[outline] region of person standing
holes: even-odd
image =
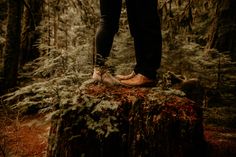
[[[100,0],[100,22],[98,30],[96,34],[96,54],[95,65],[93,74],[92,78],[95,80],[110,84],[120,84],[128,86],[142,86],[151,85],[155,82],[156,78],[156,70],[160,67],[162,52],[162,45],[161,26],[157,8],[157,0],[126,0],[127,15],[130,31],[131,34],[134,40],[134,44],[136,60],[136,64],[133,71],[131,74],[125,75],[118,75],[114,78],[105,67],[105,62],[110,53],[112,47],[114,36],[118,32],[119,28],[119,22],[122,6],[122,0]]]

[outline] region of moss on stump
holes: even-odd
[[[204,145],[205,145],[203,134],[202,117],[202,109],[192,101],[184,97],[180,91],[163,90],[156,88],[141,88],[109,87],[94,83],[90,83],[83,86],[81,90],[81,95],[76,97],[73,104],[66,107],[53,116],[49,139],[48,153],[47,157],[186,157],[203,156]]]

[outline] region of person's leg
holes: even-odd
[[[157,6],[157,0],[126,0],[127,6],[128,17],[130,28],[131,33],[134,38],[134,42],[136,58],[136,65],[134,70],[137,75],[139,73],[151,79],[155,79],[156,77],[156,70],[160,67],[162,50],[162,40],[160,24],[160,20],[158,15]]]
[[[122,1],[123,0],[100,0],[100,22],[98,30],[96,36],[96,54],[97,52],[95,64],[99,66],[103,66],[106,58],[109,56],[112,46],[114,36],[117,32],[119,27],[119,20],[121,11]]]
[[[117,32],[119,27],[119,20],[121,11],[122,1],[123,0],[100,0],[100,14],[101,14],[99,27],[96,36],[96,52],[95,65],[93,74],[92,79],[96,81],[102,82],[106,84],[112,85],[119,84],[119,80],[118,80],[112,76],[109,72],[104,66],[105,61],[108,56],[109,56],[112,46],[114,36]]]

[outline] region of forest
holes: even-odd
[[[236,157],[236,29],[236,0],[158,0],[158,13],[161,21],[162,43],[162,55],[161,68],[157,70],[158,82],[154,88],[144,88],[112,87],[91,81],[94,65],[95,51],[95,36],[99,23],[99,1],[91,0],[0,0],[0,142],[0,157],[78,157],[105,157],[112,156],[123,157],[127,156],[132,157],[186,157],[191,156],[222,157]],[[125,1],[123,3],[118,32],[115,37],[111,53],[106,64],[113,75],[130,73],[135,65],[135,58],[133,40],[129,31]]]

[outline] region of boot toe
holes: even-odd
[[[139,74],[135,75],[133,78],[126,80],[122,80],[120,81],[122,85],[132,87],[140,86],[141,87],[151,87],[155,86],[155,80],[150,79],[145,76],[141,74]]]

